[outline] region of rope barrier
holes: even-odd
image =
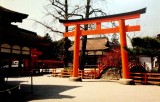
[[[21,89],[21,85],[20,84],[11,88],[0,91],[0,93],[9,92],[7,93],[11,94],[11,91],[17,88],[20,90]]]

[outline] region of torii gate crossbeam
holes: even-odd
[[[61,20],[59,21],[65,25],[63,26],[75,26],[75,30],[71,32],[65,32],[64,35],[65,37],[74,36],[74,47],[73,70],[73,77],[78,77],[79,59],[79,54],[80,40],[80,36],[88,35],[101,34],[116,33],[120,33],[120,40],[121,48],[122,66],[122,73],[123,71],[122,78],[124,79],[128,79],[130,78],[128,64],[128,55],[124,48],[125,47],[127,46],[126,37],[126,32],[140,31],[140,25],[131,26],[127,25],[125,25],[125,20],[136,19],[136,18],[140,18],[140,14],[141,14],[145,13],[146,9],[147,8],[145,8],[135,11],[124,13],[114,15],[110,15],[102,17],[98,17],[86,19],[82,19],[68,20]],[[119,26],[112,28],[103,28],[102,30],[101,24],[105,22],[113,22],[118,20]],[[96,26],[97,27],[93,30],[81,30],[80,27],[81,25],[85,25],[86,24],[95,24]]]

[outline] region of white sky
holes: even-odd
[[[108,10],[110,14],[120,13],[127,12],[140,9],[146,7],[147,7],[147,12],[141,16],[140,20],[138,20],[134,23],[137,24],[137,23],[141,25],[141,31],[136,33],[136,36],[155,36],[160,33],[160,15],[159,10],[160,12],[160,5],[159,7],[160,1],[160,0],[108,0],[108,6],[104,6],[104,8],[107,12]],[[36,32],[39,35],[44,35],[46,30],[44,28],[40,27],[36,27],[34,23],[27,19],[34,19],[41,20],[44,16],[44,12],[43,14],[44,8],[44,6],[48,4],[48,0],[0,0],[0,5],[6,8],[19,12],[24,13],[29,15],[29,17],[20,24],[18,24],[19,27],[28,30]],[[133,33],[129,36],[133,37],[134,35],[134,33]],[[74,1],[76,0],[72,0]],[[53,37],[52,35],[51,37]]]

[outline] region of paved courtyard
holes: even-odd
[[[33,92],[32,94],[28,94],[23,98],[24,102],[160,102],[160,86],[152,85],[122,85],[113,81],[109,81],[97,79],[83,79],[83,82],[75,82],[69,81],[69,79],[68,78],[64,78],[52,77],[50,74],[42,76],[37,76],[33,77]],[[7,80],[12,81],[16,81],[21,82],[21,90],[25,92],[30,92],[31,90],[30,84],[31,78],[29,77],[24,77],[22,78],[10,78]]]

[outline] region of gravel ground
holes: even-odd
[[[37,76],[33,77],[33,93],[30,93],[31,91],[30,81],[31,77],[15,78],[9,78],[9,81],[14,81],[21,82],[21,93],[26,93],[23,95],[21,94],[19,100],[20,98],[19,102],[160,102],[160,86],[152,85],[122,85],[118,83],[115,82],[117,81],[109,81],[97,79],[85,79],[84,78],[82,82],[75,82],[69,81],[69,79],[68,78],[64,78],[52,77],[50,74],[42,76]],[[9,102],[10,101],[3,101],[5,102]],[[15,102],[17,102],[18,98]],[[13,100],[10,102],[14,102]]]

